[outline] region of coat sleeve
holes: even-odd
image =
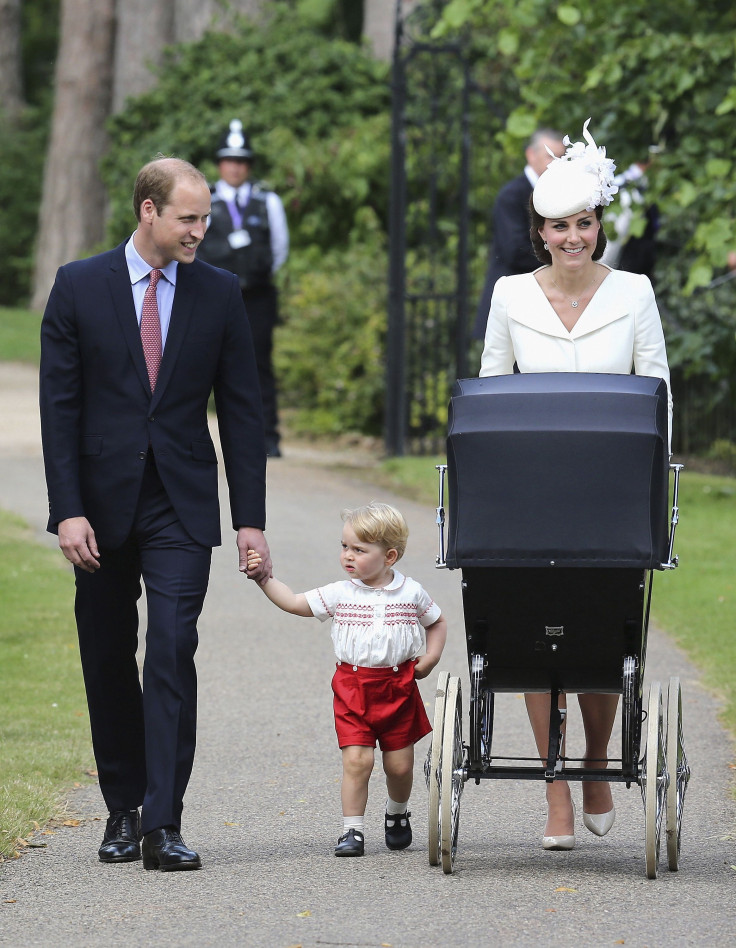
[[[480,377],[512,374],[515,359],[512,340],[508,324],[506,290],[508,278],[502,277],[497,282],[493,293],[486,331],[484,348],[481,359]]]
[[[667,385],[668,397],[669,450],[671,454],[673,411],[673,402],[670,381],[670,376],[663,330],[653,288],[647,276],[637,275],[636,279],[639,284],[636,314],[634,349],[634,371],[638,375],[664,379]]]
[[[44,314],[41,326],[41,350],[39,388],[42,443],[49,504],[49,530],[55,532],[59,521],[85,515],[81,492],[79,462],[79,452],[83,388],[80,350],[75,315],[73,290],[67,270],[63,267],[58,271]]]

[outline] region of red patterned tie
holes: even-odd
[[[148,372],[151,391],[154,391],[162,355],[162,343],[161,330],[156,293],[156,286],[162,274],[162,270],[154,269],[150,272],[150,282],[145,294],[142,308],[140,328],[143,349]]]

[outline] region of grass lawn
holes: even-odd
[[[22,520],[0,511],[0,600],[3,605],[0,620],[0,825],[0,858],[14,855],[20,840],[38,824],[43,824],[56,814],[63,796],[73,784],[86,781],[85,770],[93,766],[89,728],[73,612],[73,579],[57,553],[34,542]]]
[[[0,360],[5,361],[12,361],[38,364],[40,352],[40,343],[39,336],[41,320],[41,314],[29,311],[0,307]]]
[[[655,573],[652,603],[652,622],[670,634],[702,672],[705,683],[724,700],[723,723],[736,738],[736,541],[736,478],[708,475],[685,471],[681,477],[679,505],[680,519],[676,534],[675,551],[680,556],[680,566],[675,570]],[[386,460],[381,466],[378,479],[382,484],[429,506],[436,506],[438,477],[434,464],[445,463],[443,458],[406,457]]]

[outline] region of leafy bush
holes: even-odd
[[[384,411],[386,323],[386,258],[384,238],[369,211],[359,214],[351,244],[345,249],[335,249],[324,255],[313,252],[301,255],[295,260],[282,304],[283,324],[277,329],[275,347],[275,367],[281,393],[281,406],[295,410],[291,422],[295,431],[322,434],[354,432],[377,436],[382,433]]]
[[[381,219],[387,212],[387,180],[385,164],[389,106],[388,67],[349,41],[327,37],[313,28],[288,6],[279,3],[265,25],[256,26],[245,20],[236,34],[209,33],[199,41],[170,49],[155,88],[131,101],[110,123],[111,147],[102,169],[111,197],[111,238],[121,241],[132,228],[131,199],[132,177],[140,166],[157,153],[175,154],[196,164],[212,180],[217,180],[214,152],[231,119],[240,117],[256,151],[253,176],[268,181],[284,200],[295,249],[316,244],[323,248],[343,244],[356,208],[368,204]],[[381,115],[383,126],[379,129],[369,120]]]
[[[38,209],[41,197],[44,159],[48,129],[48,119],[43,109],[29,107],[20,118],[12,121],[0,112],[0,166],[3,170],[0,180],[0,204],[4,211],[0,224],[0,305],[18,306],[24,303],[29,295],[33,266],[34,246],[38,220]]]

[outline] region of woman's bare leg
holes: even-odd
[[[578,700],[581,710],[586,741],[584,760],[589,767],[602,769],[607,766],[608,749],[618,704],[619,696],[615,694],[599,694],[578,694]],[[595,814],[607,813],[613,806],[610,783],[605,781],[583,781],[583,808],[586,813]]]
[[[567,781],[556,779],[546,785],[546,795],[548,807],[548,817],[543,836],[562,836],[574,834],[574,816],[570,791]],[[549,742],[550,693],[531,693],[525,695],[526,704],[535,740],[541,759],[546,762]],[[563,710],[566,706],[565,695],[560,695],[559,706]],[[562,728],[564,753],[564,737],[565,727],[564,722]]]

